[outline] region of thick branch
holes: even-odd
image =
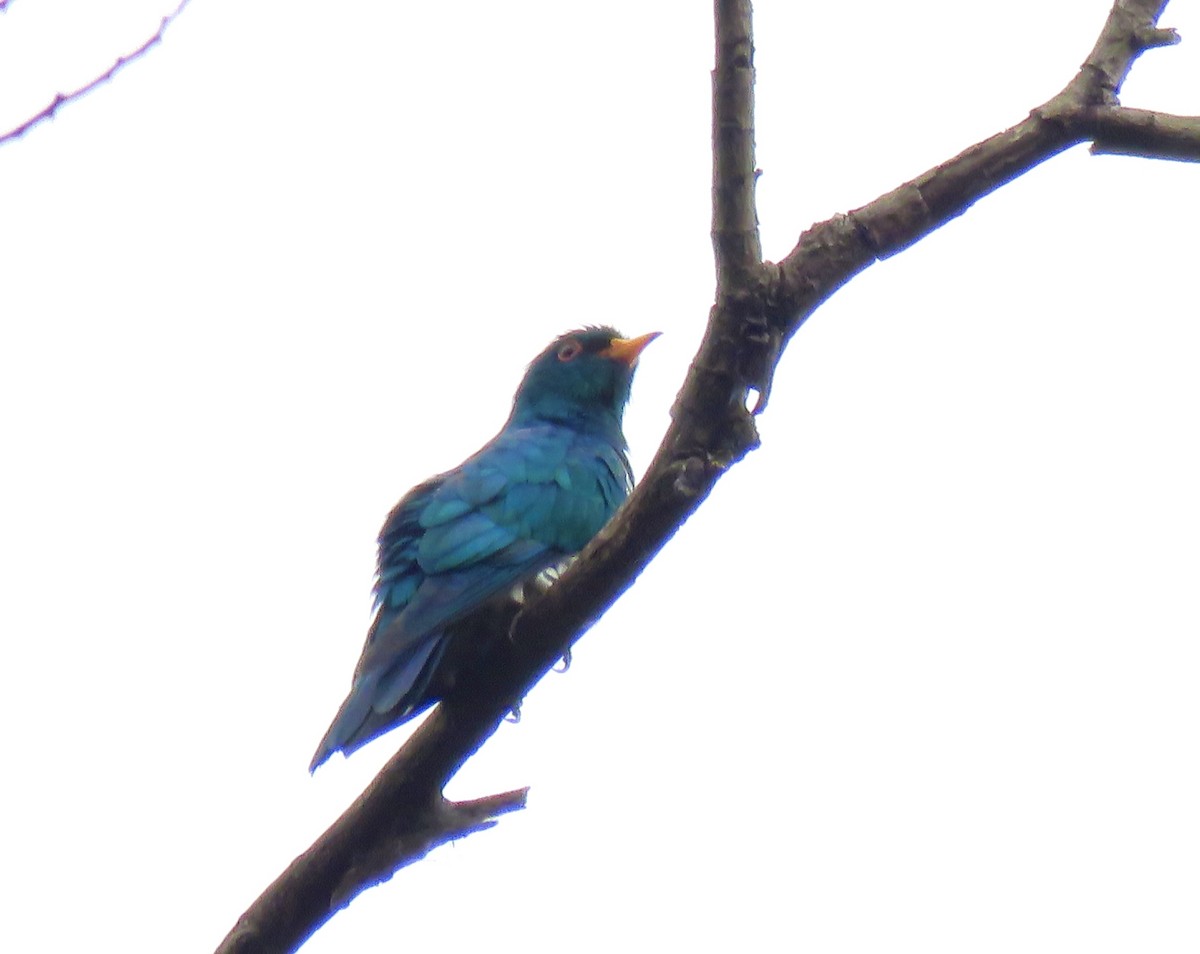
[[[528,788],[463,802],[453,802],[439,797],[425,806],[415,806],[404,812],[404,824],[389,826],[386,818],[372,818],[377,826],[369,843],[343,854],[344,842],[355,835],[347,821],[350,811],[321,837],[327,854],[345,862],[344,866],[325,866],[331,880],[307,881],[290,877],[295,863],[263,893],[262,903],[243,916],[218,949],[225,954],[240,954],[268,950],[294,950],[341,908],[365,888],[387,881],[401,868],[419,860],[439,845],[494,826],[499,815],[525,808]],[[370,809],[368,798],[382,777],[355,804]]]
[[[180,0],[174,11],[163,17],[156,32],[134,50],[118,58],[109,69],[81,87],[66,93],[58,93],[47,106],[15,127],[0,135],[0,144],[19,138],[36,125],[55,116],[58,110],[64,105],[74,102],[104,83],[112,79],[116,73],[148,52],[150,48],[162,41],[165,30],[179,15],[191,0]],[[0,0],[0,13],[6,8],[8,0]]]
[[[499,603],[468,623],[484,632],[510,632],[483,668],[463,680],[390,761],[354,805],[252,905],[219,950],[222,954],[291,951],[354,895],[449,836],[470,829],[447,820],[441,792],[447,781],[494,731],[507,712],[619,596],[706,497],[722,474],[759,441],[746,397],[758,390],[761,411],[783,343],[818,305],[867,264],[900,250],[967,209],[974,201],[1086,136],[1079,124],[1087,111],[1110,107],[1133,60],[1146,46],[1164,42],[1165,32],[1155,29],[1162,2],[1119,0],[1089,60],[1065,90],[1019,124],[979,144],[855,212],[836,217],[805,232],[794,251],[779,265],[761,265],[753,194],[752,41],[749,0],[717,0],[717,68],[714,72],[714,138],[713,234],[719,285],[705,336],[674,407],[672,423],[648,471],[620,513],[551,588],[524,604]]]

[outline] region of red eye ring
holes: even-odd
[[[582,345],[577,341],[573,340],[565,343],[558,349],[557,356],[560,362],[568,362],[576,358],[583,350]]]

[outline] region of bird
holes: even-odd
[[[592,539],[616,512],[634,486],[622,421],[639,355],[659,332],[626,339],[609,325],[573,330],[557,338],[530,363],[514,397],[510,415],[496,436],[459,466],[432,477],[408,491],[390,512],[379,535],[373,619],[347,696],[313,756],[310,773],[339,751],[347,755],[431,707],[455,684],[462,667],[479,661],[479,647],[455,646],[450,628],[519,584],[562,567]]]

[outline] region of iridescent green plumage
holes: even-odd
[[[414,487],[393,509],[380,534],[375,616],[347,698],[318,749],[310,768],[314,769],[336,751],[348,753],[429,707],[456,679],[455,669],[468,655],[451,646],[445,630],[498,594],[577,553],[609,520],[631,489],[632,480],[621,423],[638,354],[656,335],[627,340],[608,327],[579,330],[560,337],[531,363],[514,399],[512,414],[498,435],[462,465]]]

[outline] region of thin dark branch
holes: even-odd
[[[1156,22],[1167,0],[1117,0],[1092,51],[1073,80],[1057,96],[1033,110],[1024,121],[974,146],[861,208],[812,226],[777,268],[772,279],[769,308],[786,341],[817,307],[853,276],[877,260],[894,255],[968,209],[974,202],[1062,151],[1092,137],[1097,112],[1117,108],[1116,96],[1135,59],[1149,47],[1168,45],[1177,38],[1174,31],[1159,29]]]
[[[275,954],[292,951],[350,898],[432,845],[430,830],[453,830],[441,793],[444,785],[492,733],[507,713],[632,582],[706,497],[725,471],[756,446],[759,438],[746,399],[757,390],[760,411],[783,344],[818,304],[873,260],[895,253],[967,209],[974,201],[1086,136],[1078,126],[1085,111],[1112,106],[1131,63],[1149,45],[1162,45],[1166,32],[1155,27],[1163,2],[1119,0],[1091,56],[1068,88],[1017,126],[975,146],[863,208],[812,228],[783,263],[760,264],[753,192],[752,41],[748,0],[716,0],[718,68],[714,73],[714,244],[720,278],[705,337],[673,409],[673,420],[649,470],[619,514],[554,584],[522,605],[498,603],[464,625],[511,633],[482,669],[471,674],[425,721],[345,814],[254,902],[219,949],[219,954]]]
[[[755,202],[755,161],[753,91],[754,77],[751,5],[748,0],[715,0],[715,67],[713,73],[713,100],[712,146],[713,154],[712,228],[719,297],[722,289],[744,280],[748,272],[760,265],[762,258]]]
[[[0,135],[0,145],[19,138],[36,125],[55,116],[60,108],[81,98],[94,89],[113,78],[117,72],[146,54],[150,48],[162,41],[165,30],[181,13],[191,0],[180,0],[175,10],[162,19],[156,32],[134,50],[118,58],[109,69],[86,84],[70,92],[57,94],[47,106],[17,126]],[[0,0],[0,12],[6,9],[8,0]]]
[[[716,409],[717,419],[740,431],[739,455],[758,444],[753,421],[743,413],[749,393],[755,396],[753,414],[761,413],[767,404],[773,367],[778,358],[781,340],[766,324],[760,304],[768,273],[763,268],[755,193],[757,178],[754,133],[754,50],[751,0],[714,0],[715,66],[713,73],[712,118],[713,177],[712,198],[712,239],[715,253],[717,286],[714,304],[701,348],[693,367],[693,374],[712,375],[711,387],[737,411]],[[681,415],[686,407],[681,402],[675,410]],[[735,365],[724,363],[736,357]]]
[[[1122,107],[1099,107],[1083,114],[1079,124],[1093,141],[1091,152],[1096,155],[1107,154],[1190,161],[1200,161],[1200,116],[1180,116],[1158,112]]]

